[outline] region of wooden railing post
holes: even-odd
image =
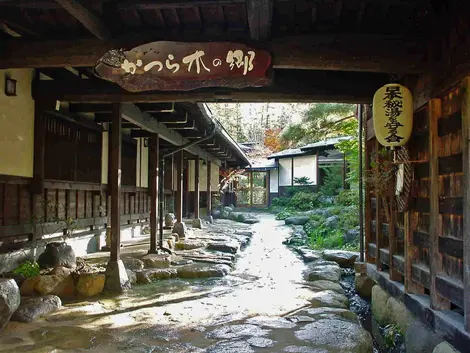
[[[207,162],[207,209],[208,215],[209,217],[212,213],[212,209],[211,182],[211,163],[208,159]]]
[[[175,205],[176,209],[176,219],[177,223],[181,223],[182,222],[183,214],[183,165],[184,161],[183,154],[184,156],[184,151],[179,151],[181,152],[176,153],[176,157],[177,179],[177,193]]]
[[[194,187],[194,218],[197,219],[200,217],[199,207],[200,199],[200,187],[199,178],[200,160],[197,156],[195,160],[194,164],[195,162]]]
[[[150,171],[149,176],[150,200],[150,248],[149,253],[157,253],[157,236],[158,206],[158,202],[159,172],[159,136],[157,135],[149,138],[149,167]]]
[[[430,181],[429,185],[430,209],[429,241],[430,247],[430,267],[429,265],[431,278],[430,287],[431,307],[434,309],[440,309],[444,310],[450,308],[450,303],[438,295],[436,288],[436,275],[442,272],[442,259],[439,250],[439,232],[438,228],[439,216],[439,191],[438,148],[438,119],[441,115],[441,100],[436,98],[429,101],[428,106],[429,134],[429,165]]]
[[[464,323],[466,331],[470,331],[470,215],[470,133],[470,77],[466,77],[463,82],[463,87],[462,91],[463,96],[462,107],[462,129],[463,151],[463,210],[463,271],[464,293]]]

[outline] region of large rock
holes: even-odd
[[[341,275],[341,271],[339,267],[336,263],[332,264],[319,264],[319,262],[314,262],[313,265],[307,272],[307,280],[309,281],[326,280],[335,282],[339,282]]]
[[[432,353],[460,353],[452,347],[448,342],[443,342],[441,343],[435,347]]]
[[[358,254],[353,252],[348,251],[330,250],[325,250],[323,253],[323,257],[325,260],[332,261],[336,262],[340,267],[347,268],[353,268],[355,262],[358,257]]]
[[[319,251],[313,250],[307,247],[297,247],[299,248],[295,248],[295,251],[299,253],[299,254],[302,258],[304,262],[314,262],[319,260],[322,258],[322,254]]]
[[[326,280],[318,280],[307,284],[310,289],[314,291],[320,292],[321,291],[330,290],[336,292],[340,294],[344,294],[344,290],[343,289],[339,283]]]
[[[162,280],[166,279],[175,278],[177,275],[177,270],[172,268],[170,269],[150,269],[137,272],[136,273],[136,277],[137,283],[142,284],[147,284],[152,282],[152,280]]]
[[[325,227],[333,229],[338,227],[339,223],[339,216],[335,215],[328,217],[324,222]]]
[[[403,303],[398,301],[395,298],[391,297],[387,300],[387,309],[389,313],[390,322],[396,324],[400,327],[403,332],[406,332],[408,328],[414,320],[414,319],[411,313],[405,306]]]
[[[374,287],[375,283],[372,279],[365,274],[360,274],[356,273],[355,280],[355,289],[356,291],[362,298],[366,299],[370,299],[372,294],[372,288]]]
[[[352,229],[350,229],[345,233],[344,238],[344,239],[346,243],[350,243],[358,241],[360,237],[360,230],[359,226]]]
[[[185,238],[185,237],[187,233],[187,228],[185,223],[183,222],[179,222],[175,223],[172,231],[173,233],[177,233],[179,238]]]
[[[131,285],[128,278],[126,269],[121,259],[117,261],[109,261],[106,268],[105,277],[106,277],[104,291],[111,293],[115,293],[117,294],[122,293],[131,288]]]
[[[104,289],[106,277],[104,274],[93,273],[91,274],[81,274],[78,279],[76,287],[78,294],[85,297],[91,297],[100,294]]]
[[[12,316],[11,320],[14,321],[24,322],[28,323],[33,321],[37,318],[41,316],[45,315],[58,310],[62,305],[61,301],[59,297],[54,295],[47,295],[47,296],[31,298],[23,298],[19,307]]]
[[[201,229],[203,228],[202,220],[200,218],[196,218],[192,220],[192,228]]]
[[[35,294],[35,287],[39,280],[41,276],[37,274],[37,276],[30,277],[24,280],[22,284],[21,285],[20,290],[21,296],[34,296]]]
[[[207,334],[207,338],[214,339],[230,339],[248,337],[261,337],[267,335],[272,331],[265,329],[263,329],[256,325],[250,324],[236,324],[232,325],[222,326],[217,328]]]
[[[343,294],[338,293],[331,290],[325,290],[323,291],[314,293],[310,301],[312,303],[312,307],[316,308],[321,307],[340,308],[347,309],[349,306],[349,301],[347,297]]]
[[[247,340],[238,339],[234,340],[226,341],[221,341],[207,348],[204,352],[209,353],[253,353],[255,352],[251,347]]]
[[[214,265],[198,264],[192,264],[190,265],[183,266],[177,269],[177,276],[180,278],[190,279],[191,278],[203,278],[218,277],[222,277],[226,275],[230,272],[230,268],[228,265],[218,264]]]
[[[137,277],[135,272],[126,268],[126,272],[130,283],[131,285],[137,283]]]
[[[405,339],[406,353],[427,353],[432,352],[435,347],[443,341],[438,335],[428,329],[421,323],[417,321],[414,321],[407,330],[405,334]]]
[[[71,246],[64,242],[60,243],[58,242],[54,242],[46,245],[45,251],[40,255],[38,259],[38,263],[41,268],[49,268],[58,266],[62,266],[70,268],[75,267],[76,263],[76,257],[74,252]]]
[[[309,220],[309,217],[307,216],[293,216],[285,219],[285,224],[288,225],[302,225],[306,224]]]
[[[296,315],[303,315],[310,316],[313,320],[325,319],[336,318],[340,319],[347,320],[357,323],[357,315],[349,310],[342,308],[322,307],[317,308],[310,308],[300,312],[296,313]]]
[[[48,295],[54,295],[58,296],[62,298],[67,298],[75,296],[76,290],[74,279],[72,275],[62,277],[59,275],[41,275],[38,279],[34,288],[35,292],[43,296]]]
[[[166,254],[149,254],[143,257],[142,260],[146,268],[167,268],[170,266],[171,260],[171,256],[172,255],[164,253]]]
[[[136,258],[128,257],[130,258],[126,258],[122,259],[123,262],[126,269],[133,271],[139,271],[143,269],[144,267],[144,262],[141,260]]]
[[[302,329],[294,332],[297,339],[308,342],[312,348],[318,348],[319,351],[332,352],[373,353],[373,345],[371,335],[358,324],[350,321],[346,321],[334,318],[328,319],[321,319],[315,322],[305,325]]]
[[[390,318],[390,313],[387,306],[387,302],[389,298],[389,296],[379,285],[375,285],[372,289],[371,309],[374,317],[378,324],[382,326],[385,326],[391,323]]]
[[[179,241],[175,243],[175,249],[178,250],[191,250],[201,248],[206,246],[206,244],[204,242],[192,239],[184,239],[186,240]]]
[[[240,247],[240,243],[238,241],[232,240],[233,241],[219,242],[212,242],[207,245],[207,249],[215,251],[219,251],[221,252],[235,254],[239,251]]]
[[[62,278],[65,278],[72,274],[72,269],[62,266],[57,266],[49,273],[48,274],[52,275],[56,275]]]
[[[175,215],[172,213],[167,213],[164,220],[165,222],[165,227],[173,227],[173,226],[175,222]]]
[[[4,329],[13,314],[18,308],[20,304],[21,299],[20,295],[20,291],[17,284],[14,279],[0,278],[0,331]]]

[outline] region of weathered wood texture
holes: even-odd
[[[449,309],[452,305],[464,309],[465,302],[464,287],[464,259],[465,255],[464,236],[464,219],[467,202],[464,196],[465,184],[464,171],[468,171],[462,134],[462,89],[455,88],[438,98],[432,100],[415,112],[413,133],[407,146],[413,168],[413,178],[409,210],[404,213],[395,213],[391,218],[391,224],[386,224],[380,200],[372,184],[366,194],[366,213],[370,214],[370,228],[366,227],[368,257],[367,261],[376,264],[379,269],[388,271],[393,279],[405,283],[406,291],[414,293],[429,293],[434,309]],[[373,157],[377,146],[373,135],[366,129],[368,138],[366,145],[366,153]],[[367,129],[373,128],[373,124],[367,124]]]
[[[30,245],[35,230],[37,240],[42,239],[44,235],[51,233],[63,233],[65,219],[72,219],[75,230],[74,235],[78,236],[83,232],[88,232],[91,226],[93,229],[102,228],[110,222],[110,196],[106,196],[107,185],[45,180],[45,188],[42,193],[35,195],[31,191],[32,179],[10,177],[8,181],[4,178],[0,178],[0,253],[5,253]],[[123,186],[121,190],[121,198],[123,202],[121,206],[121,226],[138,221],[145,221],[149,218],[150,206],[150,201],[146,188],[130,187]]]

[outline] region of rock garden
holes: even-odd
[[[25,262],[11,272],[2,274],[0,280],[0,330],[4,328],[9,321],[31,322],[42,316],[60,309],[63,301],[70,302],[87,300],[105,294],[105,271],[108,258],[105,253],[90,254],[82,258],[77,258],[72,248],[66,242],[50,242],[37,260]],[[166,220],[166,229],[164,233],[164,245],[168,250],[153,254],[147,254],[148,246],[140,246],[137,251],[132,247],[122,249],[122,258],[131,285],[143,285],[167,279],[199,279],[225,276],[230,272],[240,250],[248,244],[253,234],[242,226],[229,229],[205,222],[204,229],[187,227],[183,238],[173,229],[174,217],[170,215]],[[256,220],[252,215],[249,219],[253,224]],[[236,219],[241,220],[239,215]]]

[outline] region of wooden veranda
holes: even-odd
[[[161,0],[116,1],[112,0],[0,0],[0,65],[2,76],[16,80],[22,95],[1,97],[0,106],[8,107],[0,124],[0,150],[1,166],[0,238],[4,252],[34,236],[27,218],[40,211],[36,206],[41,197],[66,203],[65,215],[72,215],[85,227],[98,227],[110,219],[113,237],[113,259],[119,259],[119,236],[121,223],[150,218],[153,250],[156,244],[157,180],[157,156],[177,151],[171,159],[176,165],[177,182],[167,181],[177,192],[177,214],[181,221],[183,192],[190,192],[183,180],[186,160],[208,161],[206,171],[210,176],[211,166],[236,167],[247,163],[243,154],[222,129],[216,129],[214,139],[195,144],[212,133],[213,124],[198,102],[344,102],[364,104],[364,125],[367,131],[366,166],[378,146],[374,140],[370,106],[374,92],[385,83],[398,82],[410,88],[413,94],[415,114],[413,135],[409,148],[414,164],[413,192],[409,212],[393,214],[389,222],[384,222],[380,199],[371,186],[366,187],[366,220],[365,225],[367,260],[383,286],[434,329],[444,331],[446,338],[458,347],[468,347],[470,323],[470,202],[468,77],[470,73],[468,1],[396,0]],[[131,92],[95,76],[92,67],[110,49],[131,49],[139,45],[162,40],[184,42],[224,42],[241,43],[271,53],[272,61],[268,74],[272,83],[263,87],[228,88],[212,87],[189,90]],[[148,187],[135,182],[133,150],[121,136],[123,129],[130,140],[148,141],[150,148]],[[46,143],[51,130],[63,137],[74,131],[69,123],[87,128],[87,144],[72,156],[73,144],[61,144],[63,152]],[[29,125],[13,124],[19,117],[18,106],[10,106],[15,99],[25,103],[34,98],[33,117],[20,119],[34,125],[34,136],[21,135],[16,129],[28,129]],[[6,136],[17,135],[35,144],[24,169],[10,167],[25,157],[17,149],[23,144]],[[109,172],[96,155],[101,153],[103,135],[109,142]],[[457,326],[445,318],[449,308],[457,319]],[[54,181],[55,175],[61,175],[60,182]],[[58,117],[61,123],[49,123]]]

